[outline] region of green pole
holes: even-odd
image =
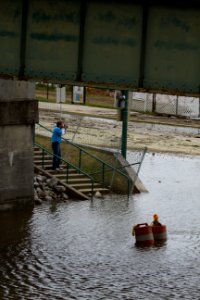
[[[124,96],[124,108],[122,108],[122,139],[121,152],[122,156],[126,159],[127,149],[127,140],[128,122],[128,91],[122,91],[122,95]]]

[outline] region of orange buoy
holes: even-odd
[[[152,226],[150,226],[146,223],[141,223],[143,224],[137,224],[137,225],[133,227],[133,232],[135,235],[136,240],[136,244],[141,245],[146,245],[144,246],[153,245],[154,243],[154,239],[152,231]]]
[[[167,232],[166,225],[161,225],[159,226],[152,226],[152,230],[154,239],[156,241],[163,241],[167,240]]]

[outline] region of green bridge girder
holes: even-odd
[[[0,20],[0,77],[24,79],[37,81],[41,80],[59,83],[78,85],[110,87],[120,89],[128,89],[194,95],[199,95],[200,91],[200,0],[148,1],[109,0],[105,1],[91,0],[9,0],[1,1]]]

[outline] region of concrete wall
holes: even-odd
[[[33,201],[33,151],[32,130],[31,125],[19,125],[15,126],[0,126],[0,134],[1,138],[0,151],[0,168],[1,172],[0,181],[0,209],[5,209],[10,208],[14,206],[18,206],[27,202]]]
[[[13,80],[9,80],[1,79],[0,82],[0,98],[1,100],[18,99],[34,99],[35,97],[35,83],[26,81]]]
[[[0,210],[4,210],[16,208],[21,208],[25,206],[31,206],[33,203],[33,178],[34,174],[33,167],[33,140],[34,126],[35,122],[38,122],[38,108],[37,101],[33,99],[34,84],[30,85],[31,83],[1,80],[0,85]],[[13,97],[17,95],[17,98]],[[28,98],[24,98],[25,95]]]

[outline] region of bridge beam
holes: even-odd
[[[0,181],[0,210],[4,210],[16,208],[21,208],[24,206],[32,206],[34,197],[33,180],[33,140],[34,126],[35,122],[38,122],[38,113],[37,102],[34,98],[35,90],[35,84],[30,82],[11,80],[6,80],[2,79],[0,82],[0,135],[1,139],[0,148],[0,168],[1,172]]]
[[[40,0],[9,0],[1,2],[0,19],[0,77],[5,78],[5,76],[29,80],[52,82],[63,84],[108,87],[120,90],[133,90],[173,94],[198,96],[200,92],[200,69],[199,65],[200,49],[200,41],[199,37],[200,27],[200,0],[151,0],[147,1],[131,0],[94,0]]]

